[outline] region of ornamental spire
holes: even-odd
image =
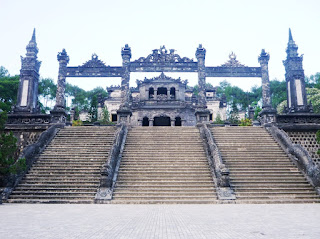
[[[289,28],[289,42],[292,41],[293,41],[292,33],[291,32],[291,28]]]
[[[31,40],[30,39],[29,43],[26,48],[27,52],[26,56],[29,57],[33,57],[37,58],[38,49],[37,46],[35,32],[35,28],[34,28]]]
[[[36,30],[34,27],[33,34],[31,40],[31,41],[36,42],[35,30]]]

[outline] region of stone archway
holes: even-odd
[[[166,116],[160,116],[158,117],[154,117],[154,126],[171,126],[171,121],[170,117]]]

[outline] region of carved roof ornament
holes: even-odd
[[[91,68],[97,68],[108,67],[105,64],[105,63],[98,59],[98,58],[97,54],[93,53],[95,54],[92,54],[92,59],[83,64],[82,67]]]
[[[220,66],[223,67],[248,67],[244,65],[239,62],[236,58],[236,56],[234,52],[231,52],[231,54],[229,54],[229,60],[224,64]]]
[[[140,80],[136,80],[138,86],[139,85],[142,83],[143,83],[159,82],[160,80],[160,82],[167,81],[169,84],[169,82],[182,83],[187,85],[188,81],[189,80],[181,80],[181,78],[180,77],[176,79],[168,76],[166,76],[163,72],[159,75],[161,76],[151,78],[147,78],[145,77],[143,81]]]
[[[150,63],[184,63],[193,62],[193,59],[190,59],[186,57],[181,58],[178,54],[175,54],[175,50],[173,49],[169,49],[169,51],[164,47],[166,46],[161,46],[160,49],[154,49],[151,54],[146,57],[141,57],[137,60],[133,62]]]

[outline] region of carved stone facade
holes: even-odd
[[[169,77],[162,73],[160,76],[149,79],[146,78],[142,81],[137,81],[137,88],[132,88],[129,97],[129,107],[132,113],[130,120],[130,124],[134,126],[155,126],[159,125],[184,126],[194,126],[197,122],[196,113],[198,106],[196,96],[187,87],[187,81],[182,81],[180,78],[176,79]],[[226,119],[226,102],[215,96],[215,89],[208,89],[207,96],[207,100],[208,106],[207,110],[211,115],[212,121],[219,114],[222,119]],[[110,114],[111,120],[115,121],[115,115],[121,107],[121,94],[122,88],[118,87],[108,87],[109,97],[103,102]]]
[[[289,39],[287,49],[286,48],[287,58],[283,62],[286,72],[285,76],[287,85],[287,108],[284,110],[288,113],[305,113],[312,112],[312,106],[307,104],[307,98],[305,86],[304,74],[303,65],[302,67],[303,56],[299,56],[297,51],[298,47],[294,41],[291,33],[291,29],[289,29]]]
[[[29,43],[26,48],[27,52],[25,57],[21,57],[21,61],[20,80],[17,101],[17,103],[14,109],[14,114],[28,114],[39,113],[39,109],[37,99],[38,101],[38,92],[39,70],[41,62],[37,60],[38,49],[37,46],[35,33],[35,29],[34,29],[32,37]]]

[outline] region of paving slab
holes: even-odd
[[[320,238],[320,204],[264,204],[256,205],[252,204],[232,205],[166,205],[162,204],[154,205],[101,205],[89,204],[85,205],[55,204],[2,204],[0,208],[1,223],[0,228],[0,238],[11,239],[21,239],[25,238],[40,239],[59,238],[66,239],[113,238],[117,239],[154,238],[193,238],[254,239],[267,238],[278,239],[316,239]]]

